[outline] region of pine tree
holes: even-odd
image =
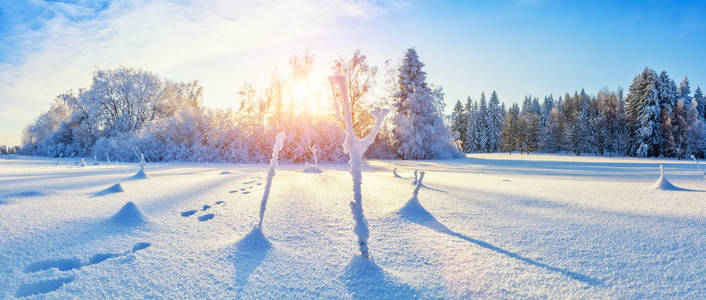
[[[670,149],[674,149],[675,145],[673,128],[672,124],[673,114],[672,112],[677,102],[677,89],[674,81],[670,79],[666,72],[667,71],[662,71],[656,81],[655,86],[660,107],[660,154],[664,156],[672,155],[670,153]]]
[[[509,109],[506,116],[503,121],[502,133],[501,138],[502,145],[502,149],[510,153],[515,150],[520,149],[519,146],[522,144],[520,130],[520,108],[515,102]]]
[[[476,121],[476,127],[478,138],[478,146],[479,152],[490,152],[490,136],[491,132],[488,126],[489,114],[486,98],[484,93],[482,93],[479,101],[477,114]]]
[[[452,131],[454,132],[454,136],[457,142],[457,145],[460,144],[460,149],[465,149],[467,146],[467,130],[468,116],[460,100],[458,100],[455,106],[452,115]]]
[[[695,155],[703,158],[706,150],[706,129],[704,119],[700,116],[698,111],[699,105],[695,96],[693,100],[692,99],[691,107],[687,114],[687,123],[689,127],[687,133],[687,143],[686,156]]]
[[[419,59],[416,50],[408,49],[404,56],[402,64],[399,69],[399,75],[398,79],[399,91],[395,94],[397,111],[397,115],[394,121],[396,125],[393,132],[398,154],[404,159],[423,159],[459,157],[460,154],[453,141],[449,131],[438,112],[432,92],[426,81],[426,73],[421,69],[425,66]]]
[[[501,133],[503,129],[503,120],[505,116],[505,109],[504,104],[500,105],[500,102],[498,97],[496,91],[492,91],[489,101],[489,107],[488,105],[489,115],[488,113],[489,118],[488,122],[489,136],[488,140],[489,142],[489,152],[493,152],[498,151],[501,143],[500,139]]]
[[[646,67],[641,74],[635,77],[626,100],[626,112],[629,131],[632,140],[629,153],[643,157],[648,156],[657,156],[659,152],[660,139],[659,135],[660,119],[661,113],[655,82],[657,79],[657,74],[651,69]]]
[[[476,102],[471,100],[469,96],[468,109],[468,119],[466,124],[467,128],[466,130],[467,134],[468,147],[466,148],[467,152],[480,152],[479,144],[480,146],[480,141],[478,123],[478,106]]]
[[[693,100],[695,100],[697,105],[697,112],[699,117],[703,119],[706,119],[706,99],[704,99],[704,96],[699,86],[697,86],[693,96]]]

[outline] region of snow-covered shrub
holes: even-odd
[[[371,112],[376,121],[374,126],[371,131],[365,138],[361,139],[356,136],[354,132],[353,123],[351,115],[351,107],[345,82],[345,78],[339,75],[328,78],[332,84],[336,86],[339,92],[339,102],[334,102],[338,116],[343,108],[346,137],[343,143],[344,152],[349,154],[350,159],[349,163],[351,167],[350,171],[353,181],[354,200],[350,202],[352,212],[355,222],[355,226],[354,231],[358,237],[359,250],[361,251],[361,256],[365,258],[370,258],[367,242],[369,235],[368,225],[363,212],[361,184],[362,184],[362,156],[372,142],[378,131],[385,116],[389,112],[386,110],[377,110]]]

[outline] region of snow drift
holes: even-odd
[[[114,224],[127,225],[139,225],[144,224],[149,222],[149,218],[144,214],[140,210],[133,202],[127,202],[118,212],[109,219],[110,222]]]
[[[107,188],[97,192],[92,195],[95,197],[102,196],[111,194],[124,192],[122,186],[118,183]]]
[[[654,190],[659,190],[678,191],[683,191],[686,189],[680,188],[674,185],[665,177],[662,164],[661,166],[660,164],[660,176],[656,182],[652,185],[651,189]]]

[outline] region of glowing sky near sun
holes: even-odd
[[[129,66],[144,68],[166,78],[182,81],[199,80],[205,89],[204,104],[214,107],[233,107],[242,83],[251,82],[259,92],[265,87],[274,68],[287,76],[288,58],[309,48],[315,56],[312,83],[323,82],[338,54],[350,56],[357,47],[381,70],[386,59],[398,60],[406,48],[415,47],[426,66],[429,82],[444,86],[449,108],[457,98],[478,97],[481,91],[497,90],[502,101],[508,103],[521,100],[523,95],[558,94],[583,88],[590,92],[606,87],[628,86],[634,75],[648,65],[658,70],[666,69],[674,79],[688,74],[693,85],[706,85],[706,60],[702,57],[706,44],[706,5],[698,1],[527,1],[345,1],[339,0],[233,1],[109,0],[93,1],[26,1],[0,0],[0,106],[0,144],[18,144],[22,129],[47,108],[55,95],[70,89],[76,90],[89,85],[92,72],[98,68]]]

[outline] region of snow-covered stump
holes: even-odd
[[[346,136],[343,145],[344,153],[348,153],[350,158],[349,163],[351,167],[350,171],[353,181],[353,200],[350,204],[355,224],[354,231],[358,238],[359,249],[362,257],[369,259],[370,257],[367,241],[369,237],[369,228],[363,212],[361,187],[362,181],[362,156],[374,139],[388,110],[377,110],[370,112],[376,119],[375,125],[369,135],[362,139],[357,138],[353,130],[353,125],[350,102],[344,76],[339,75],[329,77],[330,82],[339,89],[341,104],[345,115],[344,119]],[[340,110],[339,103],[335,101],[335,106],[337,111],[337,115],[340,115]]]
[[[705,179],[706,177],[706,168],[705,168],[701,165],[699,163],[694,155],[691,155],[691,157],[694,161],[698,169],[699,168],[703,173]]]
[[[140,152],[140,160],[138,163],[140,167],[140,169],[136,174],[131,177],[134,179],[145,179],[148,177],[147,176],[144,171],[144,168],[146,164],[145,159],[143,153]]]
[[[308,162],[303,172],[306,173],[322,173],[322,170],[319,168],[317,154],[319,149],[315,146],[310,146],[309,148],[312,154],[314,162],[314,165],[309,165]]]
[[[272,152],[272,156],[270,162],[270,167],[268,173],[267,180],[263,194],[261,202],[259,217],[259,222],[257,226],[257,229],[261,230],[262,226],[263,219],[270,190],[273,178],[275,174],[275,169],[278,163],[278,155],[280,150],[282,149],[285,137],[285,132],[279,132],[276,137]]]
[[[656,182],[655,182],[651,188],[653,190],[670,190],[675,191],[684,190],[674,185],[666,178],[664,174],[663,165],[660,165],[660,176]]]

